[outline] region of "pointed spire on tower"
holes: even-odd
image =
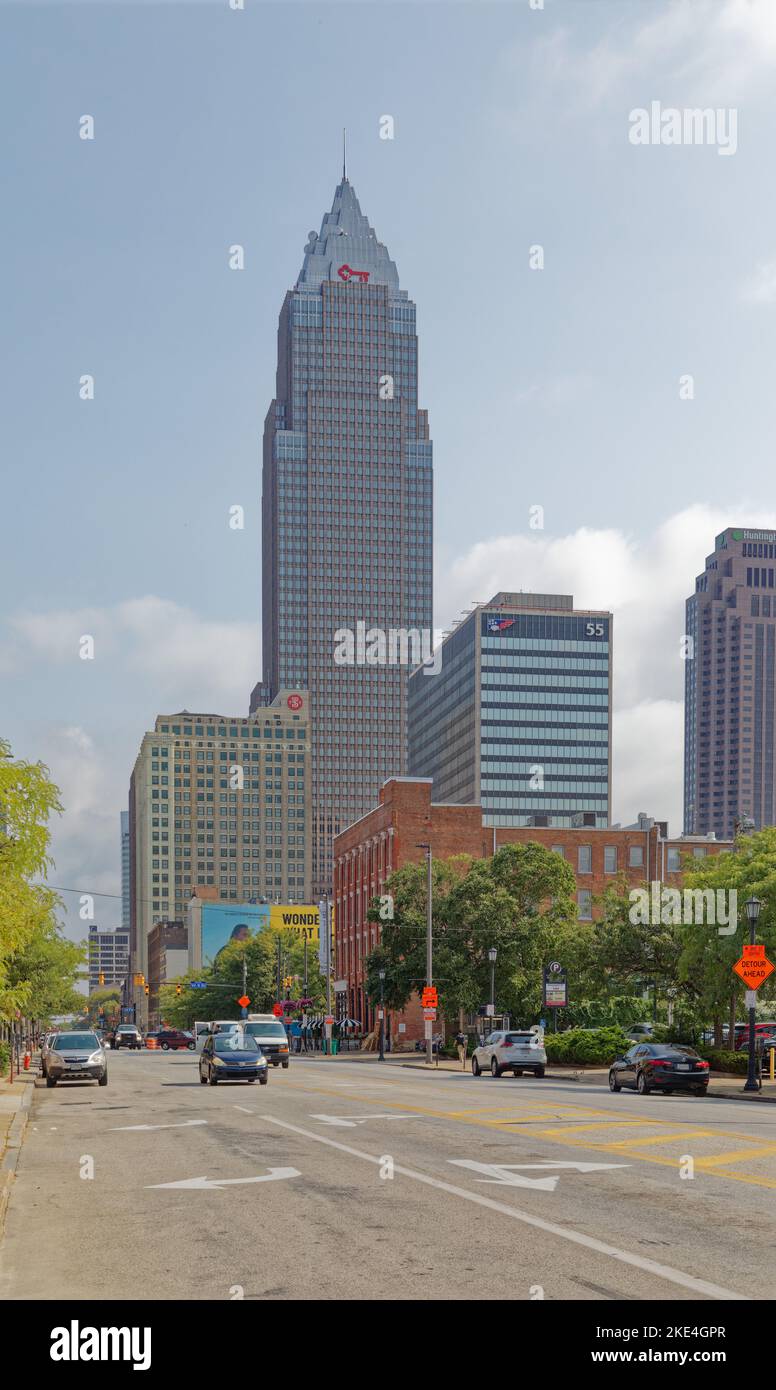
[[[346,168],[346,128],[343,126],[343,182],[347,181]]]

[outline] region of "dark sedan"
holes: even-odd
[[[258,1079],[261,1085],[266,1085],[268,1080],[268,1065],[261,1049],[251,1036],[243,1036],[241,1032],[231,1032],[209,1036],[204,1044],[199,1061],[200,1084],[217,1085],[220,1080],[229,1080],[254,1082]]]
[[[163,1050],[174,1050],[187,1049],[193,1051],[195,1047],[195,1042],[192,1034],[186,1031],[170,1029],[164,1029],[156,1032],[156,1046]]]
[[[609,1072],[609,1086],[611,1091],[618,1092],[624,1087],[633,1088],[644,1096],[654,1090],[670,1094],[675,1090],[689,1091],[696,1095],[706,1095],[709,1078],[709,1063],[701,1058],[693,1048],[682,1044],[638,1043],[623,1056],[614,1060]]]

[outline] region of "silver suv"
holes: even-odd
[[[516,1077],[527,1071],[531,1071],[538,1077],[544,1077],[547,1058],[541,1034],[526,1030],[502,1030],[491,1033],[472,1055],[471,1065],[473,1075],[478,1078],[484,1070],[489,1070],[494,1078],[498,1078],[506,1071],[512,1071]]]
[[[97,1080],[100,1086],[106,1086],[108,1082],[106,1055],[96,1035],[91,1031],[59,1033],[49,1049],[46,1068],[46,1083],[48,1088],[53,1088],[62,1080]]]

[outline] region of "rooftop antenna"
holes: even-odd
[[[343,181],[347,181],[346,170],[346,128],[343,127]]]

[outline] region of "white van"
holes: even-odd
[[[268,1061],[276,1068],[279,1064],[286,1070],[289,1065],[289,1045],[286,1030],[281,1020],[272,1014],[249,1014],[247,1019],[240,1023],[243,1032],[254,1037]]]
[[[201,1052],[207,1037],[216,1032],[229,1032],[240,1028],[240,1021],[232,1019],[228,1020],[194,1021],[195,1047],[197,1052]]]

